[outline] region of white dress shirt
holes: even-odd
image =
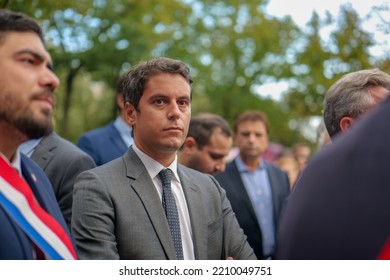
[[[184,193],[181,184],[180,179],[177,173],[177,156],[170,166],[165,167],[144,153],[133,144],[133,148],[135,152],[139,157],[145,166],[149,174],[152,179],[158,193],[161,201],[162,201],[162,184],[158,174],[162,169],[169,168],[173,173],[171,184],[172,192],[174,196],[176,201],[180,224],[181,235],[183,251],[184,260],[195,260],[194,251],[192,236],[192,232],[189,214],[187,205]]]

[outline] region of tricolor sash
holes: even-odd
[[[380,252],[380,253],[377,258],[379,260],[390,260],[390,236],[389,236],[384,246]]]
[[[67,259],[72,260],[77,258],[74,248],[69,236],[60,224],[38,204],[34,196],[30,187],[27,183],[9,163],[0,156],[0,204],[5,210],[29,237],[45,254],[49,258],[55,260]]]

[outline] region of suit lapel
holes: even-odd
[[[57,147],[57,145],[54,140],[53,142],[52,139],[53,135],[51,135],[42,139],[41,143],[35,148],[35,150],[31,156],[31,160],[32,159],[44,170],[45,170],[47,166],[54,156],[54,155],[51,151]]]
[[[207,233],[208,226],[206,223],[207,217],[204,211],[207,208],[202,205],[202,200],[198,191],[199,187],[193,183],[194,181],[186,171],[178,165],[178,173],[185,196],[191,222],[192,236],[194,248],[195,259],[207,259],[207,249],[208,231]]]
[[[44,182],[42,177],[36,173],[22,160],[21,163],[22,169],[22,173],[24,178],[28,184],[30,186],[33,193],[38,202],[41,206],[44,209],[49,213],[51,213],[51,209],[52,205],[48,205],[47,201],[50,201],[47,198],[53,195],[48,192],[52,191],[51,186],[46,184],[48,182]]]
[[[168,224],[162,206],[161,201],[152,181],[144,165],[131,147],[124,157],[126,167],[127,177],[132,178],[131,186],[141,200],[159,239],[164,249],[168,259],[176,259],[176,255]]]
[[[276,186],[278,186],[278,180],[276,172],[272,170],[272,168],[267,164],[266,163],[266,168],[270,183],[271,193],[272,197],[272,201],[274,216],[274,222],[275,228],[277,225],[277,221],[276,217],[279,217],[279,211],[280,207],[276,192],[277,191]]]
[[[227,167],[226,170],[227,174],[232,174],[229,176],[231,180],[231,187],[232,185],[231,192],[233,189],[234,193],[234,197],[243,201],[243,206],[241,207],[246,207],[253,221],[253,222],[257,224],[259,228],[257,217],[254,209],[252,205],[252,202],[249,196],[240,174],[240,173],[234,160],[229,165],[229,170]]]

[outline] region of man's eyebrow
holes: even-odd
[[[30,49],[22,49],[16,53],[17,55],[24,54],[29,54],[33,56],[38,60],[42,62],[43,61],[45,61],[45,57],[41,54],[37,52]],[[47,66],[50,70],[53,70],[53,66],[50,60],[49,59]]]

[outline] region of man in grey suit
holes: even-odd
[[[273,258],[275,251],[275,242],[277,226],[282,210],[283,205],[290,192],[289,182],[287,174],[272,164],[266,162],[262,159],[262,155],[268,146],[269,125],[265,114],[258,111],[248,111],[240,115],[236,120],[234,125],[235,143],[239,150],[239,155],[231,162],[226,167],[225,172],[214,175],[224,189],[225,188],[227,196],[237,217],[239,223],[248,237],[248,242],[252,247],[258,259],[266,259]]]
[[[73,188],[76,178],[81,172],[95,167],[96,165],[92,158],[72,143],[53,132],[45,137],[28,141],[24,143],[20,146],[20,151],[28,156],[36,162],[43,170],[51,183],[62,213],[69,228],[71,224],[72,206]]]
[[[192,259],[256,259],[252,249],[247,242],[223,190],[212,176],[185,167],[177,163],[177,152],[187,135],[191,112],[191,79],[188,67],[182,62],[166,58],[157,58],[138,64],[127,73],[127,80],[124,86],[126,116],[133,129],[134,143],[122,157],[79,175],[75,184],[72,223],[72,229],[81,259],[153,259],[157,260]],[[164,181],[166,173],[171,174],[171,180]]]

